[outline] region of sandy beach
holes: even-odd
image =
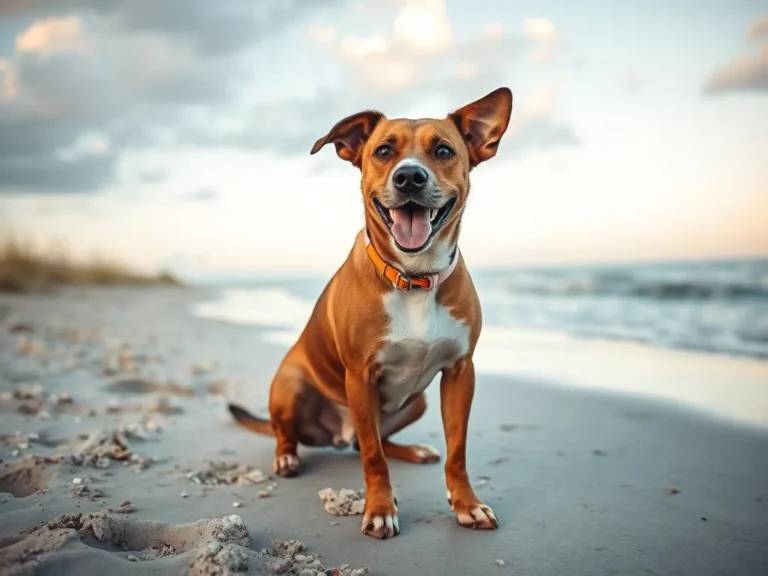
[[[375,541],[360,534],[361,516],[334,516],[325,511],[318,493],[325,488],[362,490],[364,486],[357,453],[300,449],[306,472],[295,479],[275,479],[269,474],[274,442],[234,426],[224,404],[233,399],[264,415],[270,378],[284,351],[284,344],[264,341],[264,329],[191,316],[192,304],[213,297],[207,289],[152,288],[144,289],[70,289],[48,296],[0,296],[0,574],[314,574],[321,573],[395,575],[429,574],[644,575],[756,575],[768,573],[768,362],[658,349],[636,344],[580,340],[522,331],[507,341],[490,337],[477,386],[470,428],[469,469],[478,491],[501,519],[498,531],[476,533],[459,526],[445,501],[442,465],[390,464],[400,512],[401,535],[389,541]],[[403,440],[430,444],[444,452],[437,385],[427,391],[431,404],[424,418],[398,436]],[[510,350],[507,359],[490,345]]]

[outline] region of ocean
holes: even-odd
[[[768,258],[673,263],[495,269],[470,269],[483,309],[484,332],[498,334],[505,329],[537,329],[576,337],[635,341],[658,347],[693,350],[768,360]],[[219,286],[213,299],[195,304],[193,313],[199,316],[267,327],[266,339],[290,345],[304,325],[329,276],[254,278]]]

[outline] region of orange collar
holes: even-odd
[[[457,266],[458,260],[458,245],[455,250],[448,268],[438,273],[425,276],[409,276],[398,269],[392,266],[381,257],[376,250],[371,242],[366,229],[365,233],[365,239],[366,249],[371,260],[377,269],[385,278],[391,282],[396,289],[403,291],[409,291],[415,288],[428,290],[436,288],[450,276]]]

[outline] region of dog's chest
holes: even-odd
[[[469,351],[469,325],[453,317],[449,310],[437,302],[433,292],[404,292],[392,291],[384,297],[384,304],[389,320],[388,330],[378,357],[381,368],[379,383],[382,411],[387,412],[397,411],[410,396],[424,391],[440,370],[452,365]]]

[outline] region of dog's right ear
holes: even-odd
[[[328,134],[317,140],[309,154],[315,154],[326,144],[333,142],[339,157],[350,162],[359,168],[361,167],[362,149],[377,124],[384,116],[376,111],[370,110],[357,113],[342,120],[332,127]]]

